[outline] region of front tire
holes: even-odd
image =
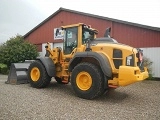
[[[28,72],[28,78],[31,86],[37,88],[43,88],[48,86],[51,80],[51,78],[48,74],[44,66],[40,61],[37,60],[32,63],[31,64],[29,67]]]
[[[103,74],[98,66],[95,65],[91,63],[84,62],[79,64],[73,69],[71,77],[71,84],[73,88],[73,89],[78,96],[85,99],[93,99],[99,96],[103,93],[104,89],[104,83]]]

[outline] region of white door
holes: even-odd
[[[152,69],[152,73],[153,77],[157,77],[160,78],[160,67],[159,63],[160,59],[160,47],[153,47],[151,48],[141,48],[143,51],[145,57],[149,58],[149,59],[152,63],[151,67]]]
[[[54,48],[59,47],[63,50],[63,43],[54,43],[53,46]]]

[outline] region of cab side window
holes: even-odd
[[[82,44],[85,44],[86,43],[88,39],[94,39],[94,33],[87,30],[88,29],[83,29],[82,36]]]

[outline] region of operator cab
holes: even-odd
[[[79,46],[80,46],[87,43],[88,40],[94,40],[92,39],[96,38],[96,34],[99,32],[97,30],[90,28],[91,27],[84,24],[78,24],[77,26],[77,24],[74,26],[64,26],[64,29],[62,26],[62,28],[64,32],[64,38],[63,51],[64,55],[66,55],[71,54],[73,50]]]

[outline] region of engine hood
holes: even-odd
[[[91,43],[97,44],[98,43],[118,43],[115,39],[107,37],[102,37],[104,38],[96,38],[92,40],[91,39]]]
[[[93,46],[104,46],[102,47],[106,46],[110,47],[108,46],[112,47],[111,46],[116,48],[120,48],[121,50],[121,48],[126,49],[133,50],[133,46],[132,48],[131,46],[120,43],[118,43],[115,39],[107,37],[102,37],[104,38],[97,38],[91,41],[90,45]]]

